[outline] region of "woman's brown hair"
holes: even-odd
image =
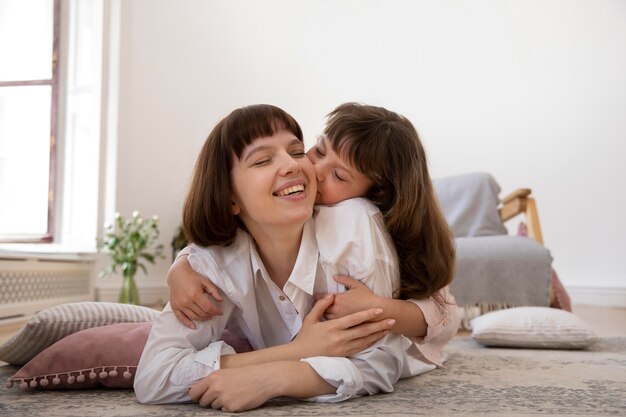
[[[455,251],[453,237],[437,200],[429,174],[426,155],[416,130],[410,121],[403,116],[380,107],[345,102],[328,115],[328,121],[324,132],[337,154],[348,159],[360,172],[368,176],[373,183],[366,196],[381,210],[387,229],[394,241],[399,260],[401,281],[399,293],[394,295],[401,299],[429,297],[452,281],[455,261]]]
[[[213,245],[226,246],[233,242],[238,228],[243,227],[232,213],[232,190],[230,174],[233,164],[234,158],[240,158],[244,148],[258,138],[272,136],[282,130],[286,130],[295,135],[299,140],[303,141],[302,130],[294,118],[280,108],[271,105],[259,104],[236,109],[218,123],[208,136],[199,154],[183,208],[183,229],[187,240],[200,246],[209,246]]]

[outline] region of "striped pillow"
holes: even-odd
[[[134,305],[104,302],[78,302],[64,304],[46,309],[41,311],[31,318],[21,330],[0,346],[0,360],[16,365],[23,365],[45,349],[66,336],[85,329],[119,323],[150,322],[159,315],[158,311],[150,308]]]

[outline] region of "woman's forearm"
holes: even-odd
[[[308,363],[299,361],[280,361],[268,364],[268,368],[276,375],[275,381],[276,385],[275,397],[280,396],[287,396],[292,398],[303,399],[328,394],[336,393],[336,388],[321,378],[318,374]]]
[[[293,343],[286,343],[288,344],[279,345],[254,351],[247,352],[233,355],[226,355],[221,357],[220,368],[233,368],[251,365],[262,364],[279,361],[297,361],[302,358],[301,354]]]

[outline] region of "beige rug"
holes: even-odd
[[[450,356],[445,368],[399,382],[394,393],[359,398],[338,404],[321,404],[300,402],[289,400],[271,402],[263,407],[243,414],[247,416],[374,416],[388,415],[405,416],[423,415],[428,416],[484,416],[626,416],[626,338],[604,338],[586,351],[528,350],[484,348],[468,337],[456,337],[447,349]],[[48,391],[23,392],[15,388],[9,390],[2,385],[0,392],[0,416],[217,416],[230,414],[212,410],[205,410],[194,404],[159,406],[146,406],[137,403],[131,390]],[[2,382],[15,371],[16,367],[0,367],[0,377]]]

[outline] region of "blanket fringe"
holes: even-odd
[[[509,304],[505,303],[485,303],[481,304],[468,305],[470,304],[458,305],[462,313],[462,318],[460,326],[460,329],[467,330],[471,331],[471,320],[481,315],[485,314],[489,312],[511,308],[515,307],[519,307],[520,305]]]

